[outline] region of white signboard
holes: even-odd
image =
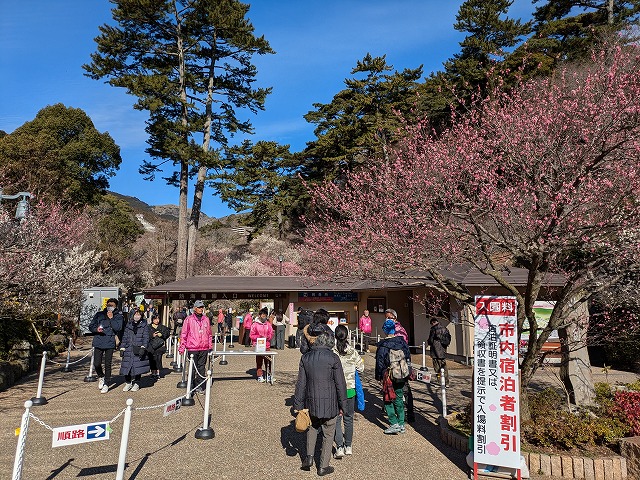
[[[426,383],[430,383],[431,381],[431,373],[426,371],[418,370],[420,369],[415,369],[416,375],[416,380],[419,381]]]
[[[519,419],[520,401],[519,397],[520,385],[518,364],[516,300],[512,297],[476,296],[475,301],[475,325],[474,398],[474,462],[520,469],[520,423]]]
[[[334,331],[335,331],[335,329],[339,323],[339,321],[338,317],[330,317],[327,323],[328,326]]]
[[[106,421],[89,424],[84,424],[53,428],[52,447],[57,447],[105,440],[109,440],[109,433],[110,431],[109,422]]]
[[[179,397],[166,403],[164,407],[163,416],[167,416],[173,413],[174,413],[180,409],[182,403],[183,397]]]
[[[255,348],[255,352],[266,352],[266,338],[264,337],[258,337],[256,340]]]

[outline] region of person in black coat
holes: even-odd
[[[311,335],[317,334],[310,350],[301,357],[294,398],[294,410],[298,411],[307,408],[311,419],[311,425],[307,433],[306,454],[303,458],[301,469],[309,471],[313,464],[315,448],[319,429],[321,428],[323,436],[320,459],[318,466],[318,475],[323,476],[333,472],[334,468],[329,465],[337,417],[346,407],[346,383],[340,359],[332,350],[334,345],[334,337],[325,332],[317,325],[311,325],[308,331]]]
[[[309,331],[312,327],[317,330],[318,329],[330,335],[335,342],[335,335],[332,329],[327,325],[330,317],[328,312],[324,309],[321,308],[314,312],[312,322],[302,329],[303,333],[301,337],[300,346],[300,352],[304,354],[309,351],[319,332],[314,335],[309,333]]]
[[[143,320],[142,312],[137,311],[131,320],[126,324],[123,338],[120,349],[122,360],[120,374],[125,376],[125,384],[122,391],[136,391],[140,389],[139,382],[142,374],[149,372],[149,360],[146,348],[149,342],[149,329],[146,320]]]
[[[151,323],[149,326],[149,343],[147,347],[149,354],[150,367],[152,376],[157,379],[161,378],[162,364],[162,357],[165,352],[166,354],[166,341],[170,335],[170,331],[167,326],[160,324],[159,315],[156,313],[152,315]]]
[[[99,378],[98,387],[102,393],[107,393],[111,382],[112,364],[113,353],[116,347],[116,342],[115,337],[122,329],[124,320],[122,315],[117,309],[118,300],[114,298],[109,298],[104,309],[95,314],[88,328],[94,335],[92,344],[94,348],[94,367]],[[102,365],[104,359],[105,367],[103,371]]]

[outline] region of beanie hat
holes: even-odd
[[[395,321],[391,319],[387,319],[384,323],[382,327],[383,331],[387,334],[395,334]]]

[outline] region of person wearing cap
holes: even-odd
[[[410,382],[407,380],[405,383],[403,392],[406,405],[406,419],[408,423],[413,423],[415,420],[413,398]],[[390,319],[394,321],[395,325],[395,334],[401,336],[407,344],[409,343],[408,334],[406,330],[399,322],[396,310],[390,308],[385,310],[385,321]]]
[[[209,320],[204,314],[204,303],[200,300],[196,300],[193,305],[194,312],[184,320],[180,338],[179,354],[183,354],[186,349],[188,360],[192,354],[194,358],[194,366],[193,385],[200,385],[196,390],[196,394],[204,392],[204,388],[201,384],[206,376],[206,365],[208,353],[212,348],[212,339],[211,326]]]
[[[303,334],[301,338],[300,352],[304,354],[309,351],[319,333],[311,334],[312,329],[323,331],[329,335],[335,340],[335,336],[334,332],[328,324],[330,316],[328,312],[325,309],[321,308],[314,312],[312,322],[303,328]]]
[[[318,324],[308,325],[310,335],[316,335],[310,349],[300,359],[293,404],[294,412],[307,408],[311,420],[311,424],[307,432],[306,443],[306,453],[303,457],[301,469],[308,472],[314,464],[314,455],[319,430],[322,430],[321,454],[317,466],[317,472],[319,476],[325,476],[334,472],[334,467],[330,466],[331,454],[338,415],[344,412],[347,407],[347,387],[343,369],[339,356],[332,351],[335,341],[334,336],[328,333]]]
[[[89,330],[94,334],[92,345],[94,348],[94,367],[99,378],[98,385],[100,392],[104,394],[108,392],[111,379],[113,354],[116,347],[116,342],[115,337],[122,331],[124,320],[122,315],[117,309],[118,300],[114,298],[109,298],[104,309],[95,314],[89,326]],[[104,370],[101,366],[104,358]]]
[[[410,366],[411,359],[408,345],[400,333],[396,332],[396,322],[391,318],[387,318],[383,324],[382,330],[388,336],[379,342],[376,350],[375,379],[381,382],[385,394],[383,399],[384,403],[384,407],[389,419],[390,425],[383,433],[390,434],[405,433],[405,412],[403,398],[403,391],[406,381],[398,379],[392,379],[389,375],[389,368],[391,364],[389,355],[391,350],[400,350],[404,353],[405,359]],[[387,396],[391,393],[395,393],[390,398]],[[393,392],[389,391],[391,388]]]

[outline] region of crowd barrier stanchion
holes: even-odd
[[[218,363],[221,365],[227,365],[228,363],[224,354],[223,353],[221,361]],[[226,334],[223,339],[223,352],[226,352],[226,345],[227,347],[226,340]]]
[[[377,334],[377,338],[376,343],[378,344],[380,341],[380,336],[381,335]]]
[[[182,372],[181,379],[177,384],[176,387],[180,389],[185,387],[187,386],[186,377],[186,369],[181,366],[180,367],[180,372]],[[186,363],[186,357],[187,351],[185,350],[182,354],[178,356],[178,362],[179,366],[181,361],[183,365],[184,364]]]
[[[195,402],[192,395],[191,389],[193,377],[193,371],[194,357],[192,353],[190,356],[189,365],[188,370],[189,368],[186,390],[186,394],[182,402],[182,406],[194,406]]]
[[[71,337],[69,337],[69,342],[67,350],[66,361],[65,365],[63,369],[64,372],[71,372],[73,371],[71,367],[70,366],[70,354],[73,343]]]
[[[208,369],[207,375],[205,400],[203,420],[203,424],[202,428],[198,428],[195,433],[195,438],[200,439],[206,440],[214,438],[215,434],[214,430],[210,427],[209,420],[210,394],[211,385],[212,381],[212,371]]]
[[[177,356],[177,360],[173,368],[174,372],[178,373],[183,371],[183,366],[184,360],[183,355],[184,357],[184,353],[182,354],[178,354]]]
[[[178,339],[174,337],[173,350],[173,359],[170,363],[170,366],[174,367],[177,365],[178,351]]]
[[[168,339],[167,352],[165,356],[165,358],[172,358],[174,357],[173,352],[173,347],[174,339],[173,335],[169,335]]]
[[[447,408],[446,387],[446,382],[444,369],[440,369],[441,390],[442,400],[442,416],[446,418],[447,412]]]
[[[12,477],[12,480],[21,480],[22,466],[25,446],[29,423],[30,413],[30,409],[33,403],[29,400],[24,402],[25,411],[22,417],[19,436],[17,445]]]
[[[218,339],[219,336],[217,332],[213,337],[214,346],[213,351],[217,353]]]
[[[229,343],[228,348],[232,349],[236,347],[234,346],[233,341],[233,328],[232,326],[229,330]]]
[[[364,349],[364,345],[363,347],[364,341],[364,333],[361,329],[360,334],[360,355],[364,355],[365,354]]]
[[[116,480],[124,480],[124,473],[126,462],[126,457],[131,419],[133,399],[129,398],[126,402],[127,406],[125,410],[123,427],[118,462],[116,476]]]
[[[46,349],[43,353],[40,370],[37,392],[36,396],[31,398],[32,405],[37,406],[48,404],[46,398],[42,396],[42,392],[44,377],[46,361],[47,361],[47,352]]]
[[[84,377],[84,381],[87,382],[93,382],[98,380],[97,376],[93,374],[95,348],[92,347],[92,351],[90,363],[89,371],[88,375]]]
[[[422,365],[420,369],[420,370],[425,371],[427,371],[428,370],[426,366],[426,344],[423,340],[422,345]]]

